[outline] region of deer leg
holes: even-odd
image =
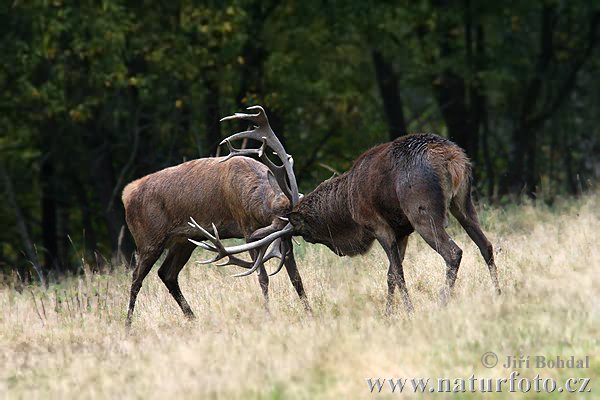
[[[142,286],[142,283],[156,261],[160,256],[163,249],[161,247],[154,250],[143,250],[138,253],[139,256],[136,261],[136,266],[133,271],[132,286],[131,284],[129,307],[126,322],[126,327],[130,327],[131,325],[133,313],[137,296]]]
[[[293,252],[291,252],[285,260],[284,264],[289,277],[291,282],[295,289],[304,307],[306,312],[312,313],[312,309],[310,305],[304,290],[302,281],[301,277],[297,268]]]
[[[387,240],[383,237],[378,237],[379,242],[383,248],[389,260],[389,267],[387,277],[388,291],[385,314],[388,316],[392,314],[393,310],[393,298],[396,284],[400,290],[407,312],[410,313],[414,310],[405,282],[402,263],[404,256],[408,240],[408,236],[400,237],[400,240]]]
[[[445,220],[443,213],[431,214],[427,215],[423,213],[412,222],[414,228],[433,249],[441,255],[446,264],[446,285],[440,294],[441,303],[446,305],[453,291],[462,256],[462,249],[453,241],[444,228]]]
[[[269,277],[265,268],[264,265],[261,265],[258,270],[258,277],[259,283],[264,297],[265,303],[265,305],[268,309],[269,298],[268,289],[269,281]]]
[[[172,296],[178,304],[186,317],[190,319],[196,318],[195,316],[181,291],[178,281],[178,275],[183,267],[189,259],[195,247],[192,243],[177,243],[170,248],[167,257],[159,269],[158,274]]]
[[[498,278],[497,268],[494,259],[493,247],[481,229],[476,212],[470,194],[465,198],[463,206],[453,200],[450,210],[473,241],[478,247],[488,267],[493,285],[497,294],[500,295],[501,291]]]
[[[269,281],[269,277],[264,265],[265,264],[261,264],[257,270],[258,274],[258,279],[261,289],[265,302],[265,307],[268,312],[269,309],[269,296],[268,291]],[[250,251],[251,259],[254,261],[258,255],[258,252],[255,250]]]
[[[414,310],[412,303],[409,296],[404,277],[402,264],[405,254],[406,249],[408,242],[408,236],[402,236],[398,241],[397,249],[399,260],[399,266],[397,270],[397,283],[406,308],[409,313]]]

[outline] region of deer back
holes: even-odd
[[[130,183],[123,191],[122,199],[125,207],[127,224],[138,246],[151,245],[157,246],[175,238],[197,237],[197,231],[188,226],[187,222],[191,216],[202,226],[210,229],[212,222],[216,225],[223,238],[234,237],[245,237],[258,228],[268,225],[279,215],[284,215],[289,209],[289,200],[279,191],[274,189],[269,182],[267,175],[267,169],[263,164],[246,157],[239,157],[222,162],[223,157],[192,160],[148,175]]]

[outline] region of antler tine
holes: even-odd
[[[256,249],[268,243],[269,245],[278,238],[291,235],[293,228],[289,222],[285,227],[280,230],[271,233],[262,239],[247,243],[235,246],[227,247],[222,246],[221,242],[216,240],[214,236],[209,233],[199,225],[189,224],[199,229],[203,235],[215,245],[213,251],[217,251],[220,246],[224,248],[228,255],[238,254],[244,252]],[[210,247],[214,247],[202,242],[198,242],[192,239],[187,239],[194,244],[201,243]]]
[[[217,255],[211,259],[199,261],[196,263],[203,264],[210,264],[228,256],[228,260],[224,263],[217,264],[218,266],[233,265],[237,265],[246,268],[252,268],[252,263],[238,258],[232,255],[227,254],[227,250],[223,246],[220,240],[218,231],[214,223],[212,224],[214,235],[212,235],[195,221],[193,217],[190,217],[189,225],[198,229],[207,239],[211,241],[214,245],[207,244],[207,243],[188,238],[190,242],[206,250],[212,251],[217,253]]]
[[[254,265],[248,271],[232,275],[234,277],[242,277],[250,275],[258,269],[260,265],[262,265],[264,261],[263,262],[264,255],[266,251],[266,248],[261,248],[257,257],[255,261],[254,260]]]
[[[269,251],[265,253],[263,260],[265,262],[273,258],[281,258],[282,256],[280,249],[281,245],[281,240],[280,238],[273,241],[273,242],[270,246]]]
[[[221,144],[226,143],[233,154],[231,157],[240,155],[257,154],[261,160],[271,171],[283,193],[288,197],[291,203],[292,207],[298,203],[300,198],[296,179],[293,170],[293,160],[291,156],[286,153],[285,149],[271,128],[268,119],[264,110],[261,106],[256,105],[246,108],[249,110],[257,110],[256,114],[236,113],[233,115],[222,118],[221,121],[240,119],[247,120],[253,123],[256,127],[253,129],[234,134],[223,140]],[[262,154],[255,149],[246,149],[245,151],[233,148],[229,142],[236,139],[249,138],[263,142]],[[275,165],[266,155],[264,149],[266,146],[270,147],[281,161],[283,165],[279,166]],[[230,159],[229,155],[226,159]]]
[[[253,155],[257,155],[257,156],[262,158],[267,146],[265,141],[263,139],[263,143],[260,148],[256,149],[239,149],[232,146],[229,138],[224,140],[230,152],[223,160],[219,161],[224,162],[235,156]]]
[[[270,273],[269,276],[272,276],[280,272],[285,263],[286,257],[290,254],[292,247],[289,240],[281,240],[277,247],[276,252],[279,254],[272,256],[275,257],[280,258],[280,262],[274,272]],[[273,252],[273,248],[270,252]]]
[[[233,265],[239,266],[248,269],[252,268],[253,264],[253,262],[243,260],[233,256],[228,256],[228,260],[221,263],[215,264],[216,265],[220,267],[224,266]]]
[[[253,272],[268,259],[276,257],[281,258],[288,254],[273,249],[267,253],[267,250],[273,245],[280,248],[282,241],[282,237],[291,235],[292,230],[292,226],[289,222],[283,229],[274,232],[259,240],[241,245],[228,247],[224,247],[219,236],[216,226],[213,224],[214,235],[210,233],[199,225],[191,216],[189,225],[198,229],[211,243],[210,244],[192,239],[187,239],[191,242],[204,249],[217,253],[211,260],[198,261],[201,265],[215,262],[227,257],[227,261],[219,264],[219,266],[232,265],[236,265],[248,269],[248,271],[234,276],[246,276]],[[258,250],[258,255],[252,263],[234,256],[237,254],[252,250]]]
[[[261,248],[252,268],[248,271],[241,273],[233,275],[235,277],[240,277],[247,276],[254,272],[260,265],[264,265],[265,262],[273,258],[279,258],[280,262],[278,266],[274,272],[269,274],[269,276],[275,275],[277,273],[281,270],[284,264],[286,256],[288,255],[290,248],[286,247],[287,241],[284,241],[280,238],[278,238],[271,243]],[[267,253],[267,248],[269,250]]]

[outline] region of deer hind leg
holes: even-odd
[[[136,260],[136,265],[133,271],[132,286],[131,284],[129,307],[126,322],[126,327],[130,327],[131,325],[133,313],[137,296],[142,286],[142,283],[154,264],[158,259],[163,251],[162,247],[151,249],[146,249],[142,248],[142,250],[138,252],[138,256]]]
[[[488,267],[493,285],[497,294],[500,295],[501,291],[498,278],[497,268],[494,259],[493,247],[483,232],[480,226],[475,208],[472,201],[470,193],[467,193],[462,199],[456,198],[452,200],[450,210],[473,241],[478,247]]]
[[[389,265],[387,277],[388,290],[385,313],[389,317],[393,312],[393,298],[396,285],[399,289],[407,312],[410,313],[414,310],[405,282],[402,263],[403,261],[408,240],[408,236],[404,236],[397,239],[395,237],[391,239],[390,235],[377,236],[379,242],[386,253],[389,261]]]
[[[169,251],[167,256],[159,269],[158,274],[172,296],[178,304],[186,317],[190,319],[196,318],[195,316],[181,291],[178,281],[178,275],[183,267],[189,259],[195,247],[193,244],[184,242],[173,244]]]
[[[446,219],[443,207],[432,205],[421,204],[412,214],[407,215],[413,227],[433,249],[441,255],[446,264],[446,285],[440,293],[440,297],[442,304],[446,304],[453,291],[462,256],[462,249],[453,241],[444,228]]]
[[[291,282],[295,289],[307,313],[312,313],[312,309],[310,305],[304,290],[302,280],[298,270],[294,256],[293,250],[285,260],[284,264],[289,277]]]
[[[258,279],[265,302],[265,309],[269,312],[269,277],[264,264],[261,264],[257,271],[258,275]],[[258,254],[256,250],[252,250],[250,253],[252,261],[256,260]]]

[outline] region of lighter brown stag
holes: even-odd
[[[125,209],[127,225],[136,243],[137,249],[127,319],[127,327],[131,322],[136,300],[144,279],[164,251],[168,252],[158,271],[158,275],[185,315],[192,319],[194,315],[179,286],[178,275],[196,247],[188,238],[205,239],[197,227],[218,229],[221,238],[244,238],[248,241],[261,239],[261,228],[269,227],[278,228],[285,224],[278,218],[292,210],[290,201],[269,177],[270,171],[264,164],[247,157],[219,157],[192,160],[151,174],[132,182],[124,188],[122,198]],[[231,256],[227,262],[249,269],[249,273],[258,270],[258,277],[264,297],[268,302],[268,287],[269,279],[264,266],[265,260],[276,256],[282,259],[293,285],[306,308],[310,309],[296,265],[290,240],[280,246],[286,254],[272,252],[253,263]],[[192,216],[194,224],[188,223]],[[251,254],[256,260],[256,253]]]

